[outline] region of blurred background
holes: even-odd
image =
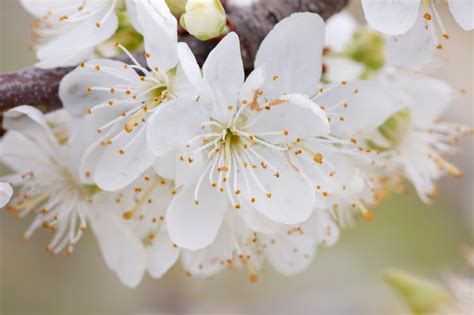
[[[137,289],[126,289],[106,266],[93,237],[89,234],[82,239],[72,257],[50,257],[41,250],[48,240],[48,235],[39,232],[26,244],[19,239],[29,223],[16,221],[6,213],[0,213],[0,314],[166,314],[170,313],[215,314],[408,314],[406,306],[385,283],[382,276],[384,271],[394,267],[437,280],[442,272],[462,265],[458,250],[464,245],[474,245],[474,227],[473,193],[474,189],[473,140],[471,136],[462,143],[464,153],[453,160],[465,173],[464,179],[445,178],[442,182],[442,190],[432,206],[423,205],[412,192],[402,196],[394,195],[381,207],[374,212],[374,221],[369,223],[360,221],[355,228],[344,232],[338,244],[333,248],[320,250],[311,268],[301,275],[289,278],[276,274],[268,266],[257,283],[250,283],[245,272],[224,272],[211,280],[190,279],[180,267],[176,267],[161,280],[145,279]],[[444,2],[438,6],[450,35],[449,43],[440,54],[435,66],[427,71],[447,81],[460,91],[458,101],[449,109],[446,119],[473,125],[474,32],[462,32],[449,13]],[[31,66],[35,61],[33,53],[27,49],[32,20],[23,10],[17,0],[0,0],[0,72]],[[353,0],[348,10],[363,22],[360,1]]]

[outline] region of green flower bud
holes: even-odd
[[[206,40],[217,37],[223,34],[226,24],[226,14],[224,9],[219,0],[188,0],[186,5],[185,12],[181,17],[180,22],[181,26],[197,38],[201,40]]]
[[[397,270],[392,270],[385,273],[385,280],[404,300],[408,305],[413,313],[417,315],[426,315],[438,312],[453,303],[453,299],[446,289],[436,283],[423,279],[414,276],[405,272]]]

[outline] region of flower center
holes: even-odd
[[[9,179],[15,187],[20,187],[17,191],[12,203],[5,210],[17,213],[17,218],[21,219],[32,213],[37,215],[23,236],[24,240],[29,239],[36,230],[41,227],[54,233],[53,239],[46,247],[47,252],[53,254],[57,254],[66,247],[65,255],[70,255],[78,241],[87,228],[87,224],[85,215],[87,206],[91,201],[91,197],[99,191],[96,186],[90,185],[86,186],[79,184],[67,169],[57,166],[59,168],[52,172],[37,174],[33,171],[21,174],[11,176]]]

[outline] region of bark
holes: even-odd
[[[242,54],[246,71],[249,72],[252,68],[254,58],[260,43],[277,22],[295,12],[307,11],[317,13],[326,19],[343,9],[347,4],[349,0],[258,0],[247,6],[242,6],[242,0],[225,0],[224,2],[229,21],[229,27],[241,37]],[[38,107],[46,111],[50,111],[60,107],[61,103],[58,97],[58,89],[61,78],[73,68],[61,68],[44,70],[32,67],[22,70],[0,74],[0,111],[2,112],[16,106],[26,104]],[[180,40],[187,43],[195,54],[199,63],[203,63],[209,53],[218,42],[218,40],[203,42],[187,34],[180,34]],[[137,58],[143,61],[143,53],[136,53]]]

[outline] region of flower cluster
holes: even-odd
[[[35,29],[38,56],[42,67],[79,65],[62,80],[59,93],[65,109],[45,115],[31,106],[24,105],[5,112],[3,122],[7,132],[0,143],[0,158],[10,171],[0,182],[0,205],[20,218],[32,215],[34,219],[24,235],[27,240],[39,227],[51,231],[54,237],[46,247],[48,253],[70,255],[83,234],[90,228],[95,235],[107,264],[127,286],[133,287],[139,284],[145,272],[155,278],[160,277],[179,260],[189,275],[209,277],[224,269],[246,269],[254,282],[267,261],[281,274],[291,275],[303,270],[312,262],[318,245],[331,246],[338,240],[340,229],[350,224],[358,213],[371,220],[370,207],[379,204],[390,190],[399,189],[403,178],[409,179],[424,202],[429,202],[437,180],[446,174],[463,175],[444,155],[455,151],[454,144],[471,129],[461,125],[439,122],[440,115],[453,99],[454,91],[442,81],[383,68],[371,81],[348,77],[348,81],[331,80],[332,67],[323,72],[326,25],[318,14],[296,13],[278,23],[261,44],[255,60],[255,71],[245,75],[238,35],[232,32],[223,37],[200,68],[188,44],[178,42],[177,22],[164,0],[126,1],[129,18],[135,28],[144,38],[146,64],[140,64],[128,50],[117,41],[114,45],[128,56],[131,62],[89,58],[95,47],[112,36],[117,26],[117,1],[43,1],[23,0],[25,6],[39,19]],[[192,9],[201,10],[203,3],[190,0],[184,20],[186,25],[204,23],[193,21]],[[363,1],[367,14],[390,12],[370,1]],[[375,20],[374,25],[385,24],[385,20]]]

